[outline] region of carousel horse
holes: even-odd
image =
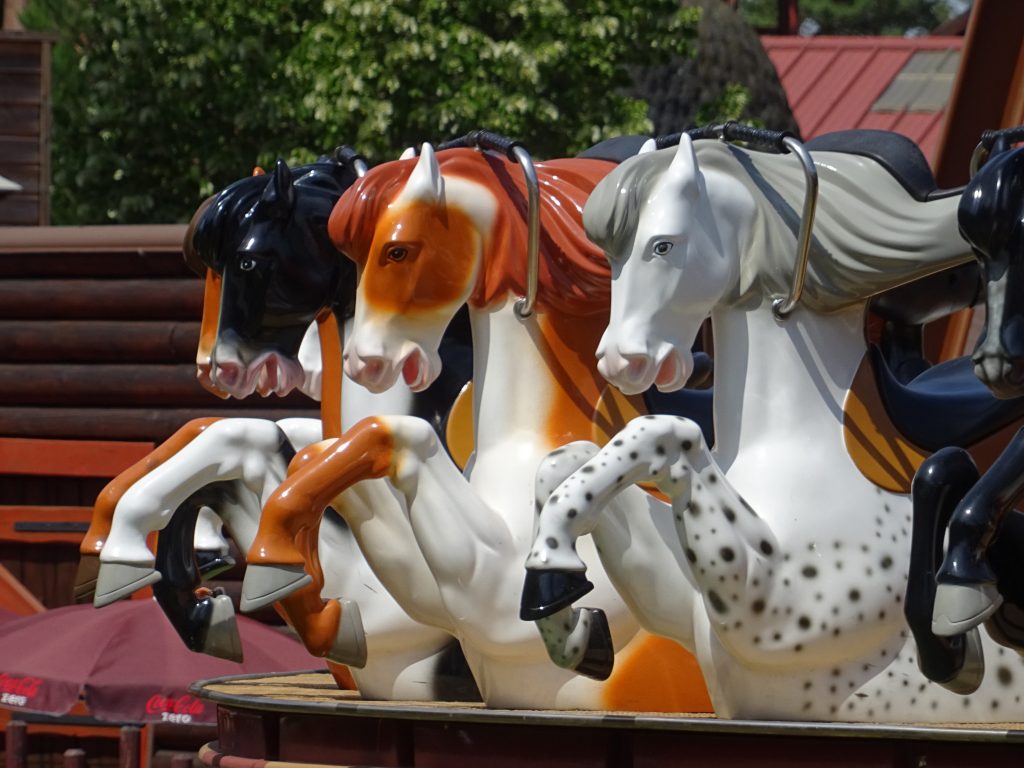
[[[677,148],[645,153],[619,166],[594,190],[584,213],[588,233],[607,253],[613,274],[611,319],[598,350],[600,371],[624,392],[678,387],[690,369],[689,342],[709,314],[715,331],[715,448],[709,451],[697,427],[686,419],[652,416],[635,419],[602,449],[573,443],[545,463],[537,479],[541,507],[528,563],[522,614],[529,618],[568,612],[589,587],[580,537],[606,522],[618,503],[630,515],[656,515],[670,521],[686,555],[679,563],[631,547],[600,550],[606,572],[631,559],[671,573],[660,599],[677,605],[675,625],[667,634],[696,651],[718,716],[734,718],[906,721],[1016,720],[1024,711],[995,673],[986,676],[975,696],[959,697],[925,679],[918,670],[901,607],[908,576],[912,516],[909,496],[871,483],[846,450],[853,387],[866,352],[862,313],[870,295],[970,259],[953,217],[960,195],[932,197],[901,175],[898,155],[888,165],[863,154],[821,150],[813,157],[821,188],[801,301],[786,296],[804,183],[799,164],[792,157],[740,150],[718,141],[692,141],[684,134]],[[648,581],[617,579],[627,601],[649,593]],[[653,480],[672,504],[649,498],[632,484]],[[554,660],[571,666],[576,659],[565,653]]]
[[[982,623],[996,642],[1019,651],[1024,648],[1024,576],[1017,563],[1024,536],[1024,516],[1012,508],[1024,494],[1021,467],[1024,457],[1024,429],[1015,433],[996,462],[982,475],[969,454],[960,447],[948,447],[931,456],[920,468],[914,482],[915,513],[924,519],[919,550],[923,589],[931,589],[934,606],[927,614],[934,637],[928,638],[926,628],[919,633],[934,648],[932,664],[924,672],[936,680],[962,673],[964,664],[980,664],[978,659],[963,659],[947,649],[960,644]],[[1009,140],[1018,140],[1024,133],[1020,128],[992,133],[994,146],[988,161],[969,182],[959,209],[960,230],[978,258],[987,281],[986,328],[972,356],[976,375],[996,396],[1012,404],[1024,404],[1024,378],[1021,374],[1024,352],[1018,328],[1024,309],[1018,274],[1024,247],[1024,149],[1009,150]],[[943,547],[948,525],[948,547]]]
[[[298,365],[297,358],[318,362],[316,335],[303,337],[304,325],[328,308],[342,314],[351,303],[354,276],[324,236],[328,212],[349,179],[341,161],[329,160],[291,172],[280,162],[272,176],[237,182],[195,216],[185,252],[219,274],[213,284],[215,301],[206,301],[199,356],[200,377],[208,388],[226,388],[229,395],[285,393],[297,385],[319,397],[320,365]],[[97,603],[107,603],[155,580],[154,593],[191,648],[234,658],[241,653],[230,599],[223,595],[195,594],[201,575],[190,544],[196,519],[214,509],[242,548],[247,548],[256,529],[261,503],[285,475],[295,449],[323,438],[320,421],[294,418],[276,423],[260,419],[231,418],[205,423],[198,435],[185,428],[145,460],[116,479],[101,497],[107,509],[116,505],[108,538],[101,552]],[[339,519],[333,518],[319,533],[326,549],[341,554],[337,561],[314,566],[315,583],[278,606],[312,654],[363,668],[352,674],[366,696],[415,699],[479,699],[457,647],[447,635],[413,620],[389,597],[352,544],[351,533]],[[408,393],[382,400],[348,382],[340,415],[408,411]],[[124,557],[124,530],[132,530],[141,523],[151,530],[164,527],[157,553],[156,569]],[[329,292],[312,293],[300,281],[314,273]],[[309,272],[294,268],[295,256],[311,261]],[[350,595],[359,602],[333,600],[339,594]]]
[[[545,646],[533,628],[516,620],[521,566],[532,529],[534,475],[541,458],[566,440],[610,434],[643,404],[636,398],[622,398],[602,384],[592,356],[608,311],[608,266],[581,230],[581,206],[594,185],[614,167],[611,162],[588,159],[557,160],[536,165],[541,232],[536,311],[524,310],[514,299],[527,292],[527,199],[522,175],[508,158],[468,147],[436,152],[426,143],[419,156],[375,167],[343,196],[331,217],[330,231],[337,246],[358,263],[360,271],[353,331],[344,352],[346,373],[373,391],[385,391],[401,378],[416,392],[439,375],[438,343],[449,320],[464,303],[469,305],[473,334],[473,420],[475,451],[464,475],[444,453],[435,434],[420,419],[384,416],[366,419],[335,441],[306,452],[307,463],[284,483],[265,506],[258,536],[251,550],[243,595],[256,606],[305,582],[301,542],[336,493],[353,491],[373,478],[384,479],[393,492],[394,514],[407,520],[441,598],[445,619],[436,624],[458,637],[487,705],[502,707],[649,709],[707,711],[709,703],[692,658],[674,643],[640,632],[630,610],[607,579],[598,578],[597,599],[609,621],[604,643],[585,663],[603,664],[613,652],[620,663],[615,675],[601,683],[549,666]],[[406,554],[372,530],[387,510],[377,506],[369,519],[349,521],[365,555],[399,603],[412,608],[425,584],[408,578]],[[631,539],[683,562],[683,550],[668,535],[668,522],[652,517],[606,526],[595,546],[618,550]],[[552,621],[551,632],[572,645],[575,632],[590,626],[590,614]]]

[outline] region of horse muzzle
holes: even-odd
[[[380,355],[362,355],[357,352],[344,352],[344,372],[354,381],[374,393],[379,394],[386,391],[395,385],[400,374],[411,391],[420,392],[427,388],[436,378],[440,371],[439,358],[436,362],[420,347],[415,344],[406,355],[396,358]]]
[[[626,395],[641,394],[653,385],[663,392],[673,391],[683,387],[693,368],[692,354],[687,350],[683,355],[675,347],[666,344],[657,356],[647,353],[625,353],[615,349],[598,349],[598,372]]]

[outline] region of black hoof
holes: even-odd
[[[999,644],[1012,649],[1020,653],[1024,653],[1024,610],[1013,602],[1005,601],[985,623],[986,630],[992,639]]]
[[[223,555],[216,551],[202,550],[196,550],[195,554],[199,569],[199,572],[203,580],[210,580],[234,567],[236,563],[234,559],[228,555]]]
[[[614,653],[610,631],[605,613],[599,609],[588,609],[586,611],[592,624],[588,639],[588,644],[582,659],[575,669],[576,672],[586,677],[601,681],[608,679],[613,669],[614,663]]]
[[[521,601],[520,618],[525,621],[535,621],[549,616],[570,605],[576,600],[591,591],[595,586],[586,579],[583,572],[569,572],[549,570],[527,570]]]

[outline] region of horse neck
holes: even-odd
[[[537,458],[572,440],[591,439],[593,418],[603,387],[596,369],[596,348],[606,319],[591,317],[574,318],[536,312],[526,321],[516,317],[511,299],[498,306],[471,309],[474,363],[474,425],[477,456],[474,470],[479,470],[482,461],[508,462],[509,453],[490,449],[516,441],[528,445]],[[537,468],[532,459],[527,462],[531,475]]]
[[[781,436],[797,436],[804,445],[813,445],[816,451],[835,451],[837,457],[846,453],[842,438],[843,403],[866,349],[863,334],[863,304],[826,316],[799,308],[782,323],[775,318],[767,299],[751,312],[730,306],[718,307],[712,316],[715,345],[715,387],[714,410],[716,441],[715,451],[722,468],[727,471],[741,451],[755,456],[761,450],[777,447]]]

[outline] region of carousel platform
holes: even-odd
[[[201,760],[211,768],[289,768],[301,765],[432,768],[555,766],[562,768],[644,768],[656,766],[712,766],[716,768],[794,766],[930,768],[1020,765],[1024,755],[1024,724],[926,726],[721,720],[705,716],[624,712],[579,712],[489,709],[481,705],[446,702],[429,703],[363,700],[357,693],[338,690],[328,673],[281,674],[231,677],[198,681],[190,691],[218,705],[218,739],[201,750]]]

